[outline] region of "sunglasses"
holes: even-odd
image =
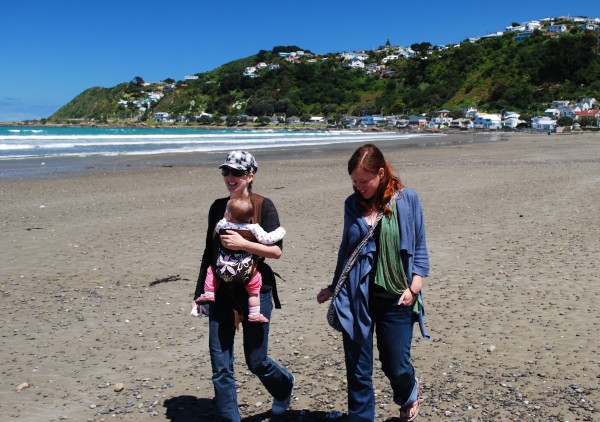
[[[225,177],[231,175],[235,177],[241,177],[248,174],[249,172],[245,170],[232,169],[230,168],[225,167],[221,169],[221,175]]]

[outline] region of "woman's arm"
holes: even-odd
[[[214,258],[214,228],[217,223],[223,216],[227,200],[227,198],[215,200],[210,208],[208,215],[208,224],[205,241],[205,248],[203,253],[194,295],[195,298],[204,293],[204,281],[206,277],[207,269],[211,265]]]
[[[282,240],[279,241],[272,245],[265,245],[258,243],[249,241],[245,239],[238,233],[229,230],[220,236],[221,243],[227,248],[234,250],[243,250],[261,257],[275,259],[279,259],[282,254]],[[280,227],[278,214],[274,204],[270,199],[264,197],[261,212],[261,221],[260,226],[267,232],[273,231]]]
[[[282,252],[280,248],[277,244],[267,245],[255,242],[252,242],[243,238],[240,234],[232,230],[226,230],[225,234],[221,234],[220,239],[223,246],[231,250],[242,250],[255,255],[266,258],[279,259],[281,256]]]

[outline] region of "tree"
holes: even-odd
[[[417,43],[410,45],[411,49],[419,54],[425,54],[431,48],[432,44],[428,42],[420,42],[422,43]]]
[[[557,125],[561,127],[573,126],[573,120],[571,117],[565,116],[561,116],[557,121]]]
[[[142,77],[138,76],[135,76],[131,82],[131,84],[136,86],[139,87],[143,86],[145,83],[144,79]]]

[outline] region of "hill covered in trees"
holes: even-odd
[[[221,116],[247,115],[268,116],[275,114],[290,116],[315,115],[329,117],[347,115],[424,113],[441,109],[458,110],[464,107],[473,107],[492,112],[511,109],[529,117],[556,99],[600,98],[600,46],[598,32],[575,29],[558,35],[536,30],[524,40],[518,41],[515,33],[483,38],[475,42],[465,41],[457,45],[440,48],[424,43],[413,45],[414,57],[389,59],[399,49],[388,44],[375,51],[364,52],[364,64],[375,71],[368,72],[363,68],[351,68],[341,54],[314,55],[307,51],[293,60],[283,54],[303,50],[298,46],[279,47],[228,63],[211,71],[195,75],[197,79],[177,81],[170,79],[157,83],[146,84],[140,76],[111,88],[94,87],[83,92],[49,118],[51,122],[75,119],[102,121],[153,120],[156,112],[167,112],[176,117]],[[247,69],[257,67],[258,63],[263,65],[248,77]]]

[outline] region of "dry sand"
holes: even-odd
[[[173,166],[149,165],[90,170],[81,174],[53,179],[0,180],[1,254],[0,420],[45,421],[67,420],[90,421],[132,420],[211,421],[213,393],[207,347],[207,319],[188,315],[203,246],[208,208],[212,200],[226,193],[217,169],[221,155],[195,160],[194,156],[163,158]],[[496,137],[457,135],[435,140],[447,145],[433,146],[423,140],[409,149],[393,142],[378,143],[406,185],[418,191],[424,205],[432,270],[424,289],[431,343],[415,337],[412,357],[422,388],[421,420],[471,420],[600,421],[599,296],[600,134],[588,135],[524,135]],[[343,200],[352,191],[345,163],[357,145],[254,152],[260,164],[254,190],[274,200],[287,231],[282,259],[271,264],[285,280],[277,283],[284,308],[273,312],[269,354],[295,374],[297,383],[290,411],[278,419],[270,416],[271,399],[246,367],[238,340],[236,370],[241,411],[245,420],[323,420],[347,409],[341,337],[325,325],[326,306],[315,303],[316,293],[330,281],[341,232]],[[398,412],[377,361],[375,372],[378,420],[394,420]]]

